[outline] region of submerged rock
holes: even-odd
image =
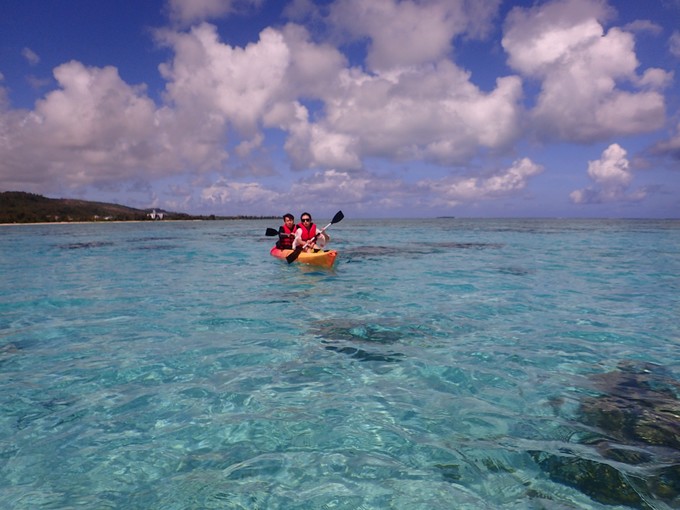
[[[328,319],[320,322],[312,328],[311,332],[320,338],[328,350],[346,354],[355,359],[362,361],[400,362],[404,358],[404,354],[385,348],[419,333],[406,326],[387,321],[379,322],[372,322],[347,319]]]
[[[389,363],[402,361],[404,355],[400,353],[392,353],[384,354],[368,351],[364,349],[346,346],[344,347],[340,347],[333,345],[325,345],[327,350],[340,353],[345,354],[359,361],[368,361],[389,362]]]
[[[343,258],[348,262],[359,261],[363,259],[368,259],[373,260],[377,258],[388,257],[406,257],[411,258],[415,256],[423,256],[438,253],[443,253],[455,250],[474,250],[499,249],[503,247],[503,244],[495,243],[484,243],[438,242],[421,242],[410,244],[402,245],[398,247],[390,246],[360,246],[347,249],[343,251]]]
[[[568,458],[540,452],[532,452],[532,456],[542,470],[548,474],[553,481],[574,487],[598,502],[611,505],[624,505],[645,510],[653,508],[647,505],[635,489],[626,479],[622,477],[620,472],[607,464],[580,458]]]
[[[591,378],[602,395],[584,399],[581,405],[580,413],[584,423],[598,427],[624,443],[634,442],[680,449],[680,401],[678,397],[680,390],[680,384],[672,379],[669,373],[659,366],[645,363],[622,362],[616,371],[594,376]]]
[[[567,451],[560,455],[539,451],[530,453],[535,461],[553,480],[576,488],[597,501],[606,504],[621,504],[640,509],[654,509],[656,502],[662,502],[672,508],[680,508],[680,384],[661,366],[647,363],[626,361],[619,364],[615,371],[590,377],[598,395],[584,398],[580,403],[577,419],[595,431],[580,442],[594,447],[593,458],[587,459]]]
[[[373,344],[395,344],[405,339],[417,336],[422,336],[422,332],[416,327],[407,324],[403,324],[393,320],[383,319],[379,321],[373,321],[357,319],[327,319],[314,323],[310,329],[311,333],[323,339],[334,341],[358,341]]]

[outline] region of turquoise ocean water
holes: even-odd
[[[276,220],[4,226],[0,236],[0,508],[23,509],[475,509],[678,508],[680,485],[680,414],[680,221],[614,220],[358,220],[347,217],[329,230],[340,254],[334,270],[320,270],[276,260],[267,254],[273,240],[264,236],[265,227],[278,227]]]

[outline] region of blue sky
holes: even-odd
[[[52,197],[73,197],[202,214],[275,214],[308,210],[316,217],[328,217],[341,208],[348,217],[427,217],[445,215],[465,217],[680,217],[680,0],[554,0],[550,1],[394,0],[144,0],[4,0],[0,5],[0,191],[24,190]]]

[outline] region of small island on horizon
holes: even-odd
[[[74,199],[56,198],[50,198],[37,194],[19,191],[0,192],[0,224],[15,224],[48,223],[126,221],[189,220],[226,220],[249,219],[273,219],[279,217],[271,216],[259,216],[241,215],[233,216],[201,215],[191,215],[186,213],[167,211],[159,208],[139,209],[117,204]]]

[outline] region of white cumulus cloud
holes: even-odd
[[[541,90],[531,115],[539,136],[579,142],[588,142],[617,135],[627,135],[645,132],[660,128],[665,120],[665,101],[660,89],[670,83],[671,74],[659,69],[651,69],[638,76],[637,71],[639,64],[635,53],[634,34],[615,27],[605,31],[603,24],[611,15],[606,3],[592,0],[555,0],[529,9],[516,7],[511,12],[506,21],[503,45],[509,56],[509,64],[525,76],[540,81]],[[630,90],[630,86],[642,87],[642,91]]]
[[[667,139],[658,142],[652,147],[651,152],[657,155],[667,155],[675,160],[680,161],[680,123],[678,123],[672,135]]]
[[[266,210],[269,208],[268,204],[273,205],[277,196],[257,182],[230,182],[224,179],[220,179],[202,189],[201,194],[203,201],[216,205],[223,205],[227,204],[231,207],[240,208],[258,206]]]
[[[453,37],[463,34],[477,35],[488,30],[500,3],[498,0],[487,0],[483,2],[467,2],[463,0],[433,0],[429,1],[395,0],[339,0],[331,5],[331,22],[354,38],[359,39],[367,37],[370,41],[366,62],[370,70],[385,70],[397,67],[416,65],[440,60],[452,49]]]
[[[296,162],[310,166],[356,168],[362,160],[368,157],[380,157],[396,160],[424,159],[446,165],[463,162],[476,153],[480,147],[498,150],[508,146],[516,137],[520,115],[521,84],[515,77],[500,78],[495,89],[487,93],[480,90],[470,82],[469,75],[446,60],[435,65],[405,69],[382,74],[367,74],[355,69],[342,72],[339,78],[339,85],[321,98],[325,104],[326,116],[309,125],[308,115],[298,115],[290,133],[289,147],[296,147]]]
[[[672,34],[669,40],[669,47],[671,54],[675,56],[680,58],[680,31],[676,30]]]
[[[30,65],[36,65],[40,62],[40,58],[34,51],[27,47],[26,47],[22,49],[21,53],[22,55]]]
[[[114,67],[94,68],[72,61],[57,67],[53,72],[59,87],[37,102],[34,110],[29,112],[11,111],[2,115],[4,143],[0,152],[8,157],[0,168],[0,177],[22,189],[22,183],[61,181],[70,187],[102,182],[110,182],[134,176],[141,167],[148,173],[159,173],[173,167],[173,155],[167,153],[157,137],[157,118],[155,105],[145,94],[144,88],[130,86],[121,80]]]
[[[637,201],[645,197],[647,193],[642,189],[629,193],[628,189],[633,177],[627,157],[627,152],[619,145],[614,143],[605,150],[599,160],[590,161],[588,165],[588,174],[594,183],[591,187],[573,191],[570,195],[571,200],[578,204],[587,204],[624,201]]]
[[[544,168],[527,158],[523,158],[513,162],[512,166],[500,170],[491,175],[485,176],[460,177],[454,176],[440,180],[423,180],[418,183],[418,187],[427,189],[434,196],[434,200],[446,206],[454,206],[461,203],[492,199],[513,194],[526,188],[529,180],[533,177],[543,172]]]
[[[170,18],[181,24],[197,23],[212,19],[221,18],[243,9],[261,6],[264,0],[168,0],[168,8]]]

